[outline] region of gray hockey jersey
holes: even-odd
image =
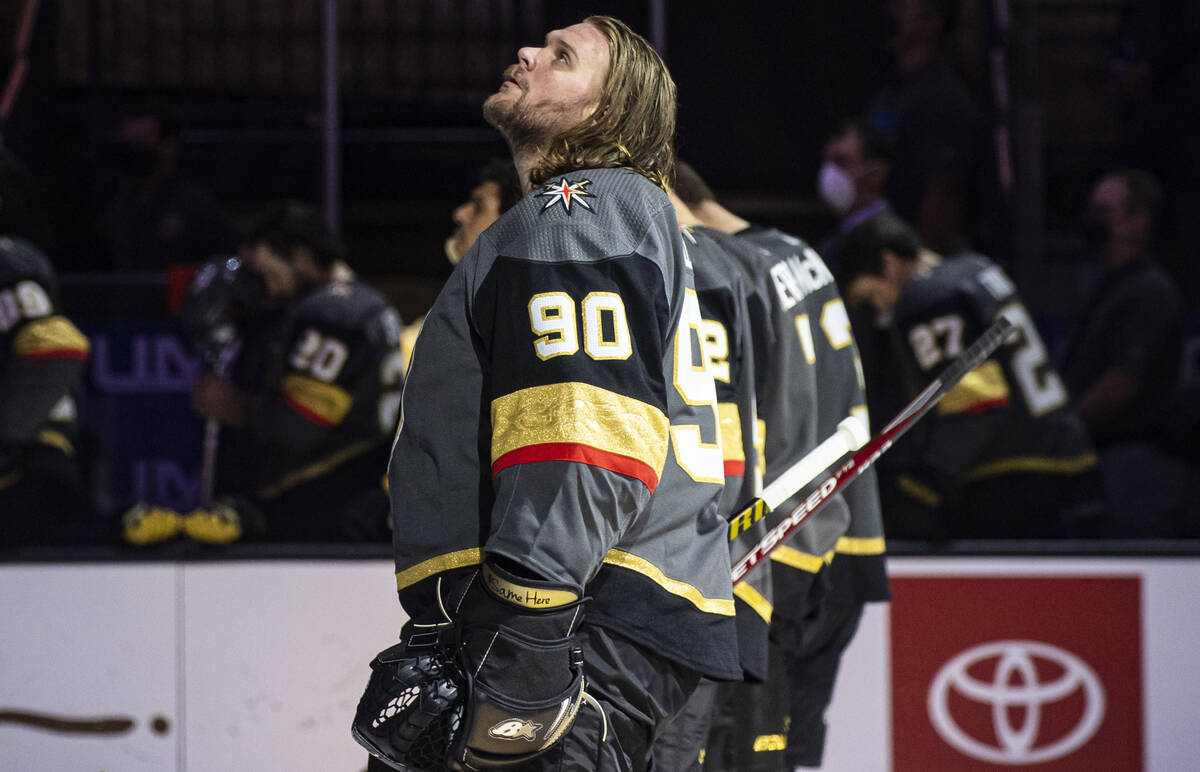
[[[758,411],[764,425],[767,484],[835,432],[838,423],[850,414],[868,420],[861,366],[846,310],[831,273],[814,250],[802,241],[775,229],[753,226],[736,236],[760,248],[751,267],[761,284],[767,307],[768,328],[761,332],[765,344],[756,348],[764,359]],[[783,577],[786,585],[775,585],[777,603],[795,605],[808,590],[810,580],[832,562],[833,589],[853,601],[883,600],[889,598],[883,557],[885,548],[879,497],[874,471],[869,469],[803,525],[770,556],[778,577]],[[786,502],[780,509],[789,512],[808,491]]]
[[[755,293],[740,261],[714,240],[710,229],[698,226],[683,229],[685,244],[694,265],[696,290],[703,318],[703,340],[705,356],[716,386],[725,468],[725,489],[720,500],[720,512],[728,517],[761,493],[762,477],[758,451],[753,342],[749,304]],[[748,678],[765,679],[767,668],[767,631],[773,610],[770,571],[755,571],[734,588],[741,660]],[[766,523],[761,521],[729,542],[732,561],[749,551],[765,533]]]
[[[663,191],[630,170],[599,169],[566,174],[529,194],[482,235],[455,270],[427,316],[413,351],[389,471],[398,588],[402,604],[414,617],[435,602],[435,579],[477,565],[489,555],[499,555],[546,579],[575,586],[592,599],[586,618],[716,679],[740,678],[725,522],[716,507],[725,477],[714,385],[703,357],[701,313],[673,211]]]

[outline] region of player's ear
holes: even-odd
[[[901,282],[904,278],[905,261],[898,255],[890,249],[884,248],[881,252],[880,258],[883,277],[890,282]]]
[[[320,265],[311,249],[304,246],[298,246],[292,249],[289,262],[293,270],[304,283],[313,284],[320,283],[327,278],[329,269]]]

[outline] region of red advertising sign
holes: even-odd
[[[1083,577],[892,577],[891,627],[893,756],[895,772],[942,770],[1011,770],[1017,768],[1056,772],[1110,769],[1138,772],[1143,769],[1142,657],[1139,577]]]

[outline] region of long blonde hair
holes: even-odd
[[[552,141],[547,150],[530,172],[530,182],[536,186],[557,175],[586,168],[627,168],[639,173],[664,189],[672,182],[674,175],[674,140],[677,104],[676,87],[662,59],[644,38],[613,17],[598,15],[583,19],[604,33],[609,45],[609,65],[597,108],[590,116]]]

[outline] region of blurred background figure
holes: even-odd
[[[846,235],[857,225],[878,215],[892,211],[886,197],[891,168],[895,162],[895,150],[890,138],[863,119],[853,118],[839,124],[826,140],[822,152],[822,163],[817,183],[819,197],[840,218],[836,229],[819,242],[818,251],[829,267],[836,272],[838,250]]]
[[[469,193],[467,199],[455,208],[451,215],[455,228],[445,244],[446,257],[455,266],[485,230],[522,197],[515,168],[510,160],[493,158],[480,170],[478,183]]]
[[[849,294],[866,300],[893,320],[894,338],[909,378],[909,393],[915,395],[1002,314],[1017,326],[1019,333],[948,392],[934,412],[896,445],[907,465],[894,479],[881,479],[886,529],[891,538],[1058,538],[1095,535],[1104,513],[1103,490],[1092,445],[1014,284],[999,267],[983,256],[965,253],[950,261],[922,247],[914,229],[895,216],[880,216],[861,225],[848,236],[842,252],[843,280]]]
[[[49,259],[34,244],[0,230],[0,548],[76,539],[92,524],[82,471],[76,401],[90,342],[62,312],[57,278]],[[18,229],[26,217],[26,174],[17,160],[0,147],[0,224]]]
[[[895,78],[878,90],[869,103],[870,124],[893,140],[896,160],[888,183],[888,198],[899,216],[914,224],[923,244],[943,254],[954,254],[969,243],[969,224],[973,215],[973,174],[977,168],[981,117],[969,89],[947,59],[943,49],[959,18],[959,4],[954,0],[889,0],[888,8],[896,30],[890,43],[896,66]]]
[[[495,158],[488,161],[480,171],[477,185],[469,193],[467,199],[452,210],[451,219],[455,228],[444,244],[444,254],[451,265],[456,265],[474,244],[480,235],[504,213],[519,201],[522,195],[515,167],[511,160]],[[412,350],[424,320],[424,314],[404,328],[401,339],[406,373],[412,354]]]
[[[1194,527],[1195,517],[1188,517],[1187,467],[1170,454],[1179,449],[1180,421],[1187,415],[1179,400],[1179,370],[1184,329],[1184,301],[1175,282],[1159,262],[1154,248],[1155,227],[1163,207],[1163,192],[1154,177],[1139,169],[1119,169],[1104,174],[1092,188],[1082,222],[1090,253],[1104,268],[1071,334],[1062,367],[1062,373],[1101,456],[1115,515],[1122,519],[1112,525],[1113,536],[1178,536]]]
[[[236,233],[233,223],[208,190],[188,180],[180,171],[181,137],[182,126],[177,116],[165,108],[128,112],[120,121],[116,159],[120,175],[117,189],[104,218],[111,265],[122,271],[164,271],[172,264],[197,261],[216,254],[229,253],[236,247]]]
[[[240,257],[219,270],[244,270],[262,285],[260,305],[246,309],[237,324],[238,350],[226,374],[205,371],[197,382],[191,400],[196,413],[222,424],[216,494],[231,494],[243,528],[252,532],[258,511],[265,515],[265,536],[276,541],[367,541],[388,539],[386,496],[381,484],[390,439],[397,428],[401,384],[400,317],[381,294],[356,279],[338,276],[343,250],[316,209],[293,201],[275,204],[254,223],[243,240]],[[200,540],[222,541],[229,525],[218,518],[194,522],[188,534]]]
[[[1156,216],[1158,257],[1167,269],[1190,290],[1193,301],[1200,282],[1200,229],[1195,214],[1200,208],[1200,154],[1194,150],[1195,127],[1200,124],[1200,53],[1196,45],[1196,31],[1200,29],[1200,4],[1187,0],[1127,0],[1120,4],[1120,12],[1111,42],[1110,83],[1115,92],[1119,132],[1118,163],[1144,169],[1155,176],[1169,192]]]

